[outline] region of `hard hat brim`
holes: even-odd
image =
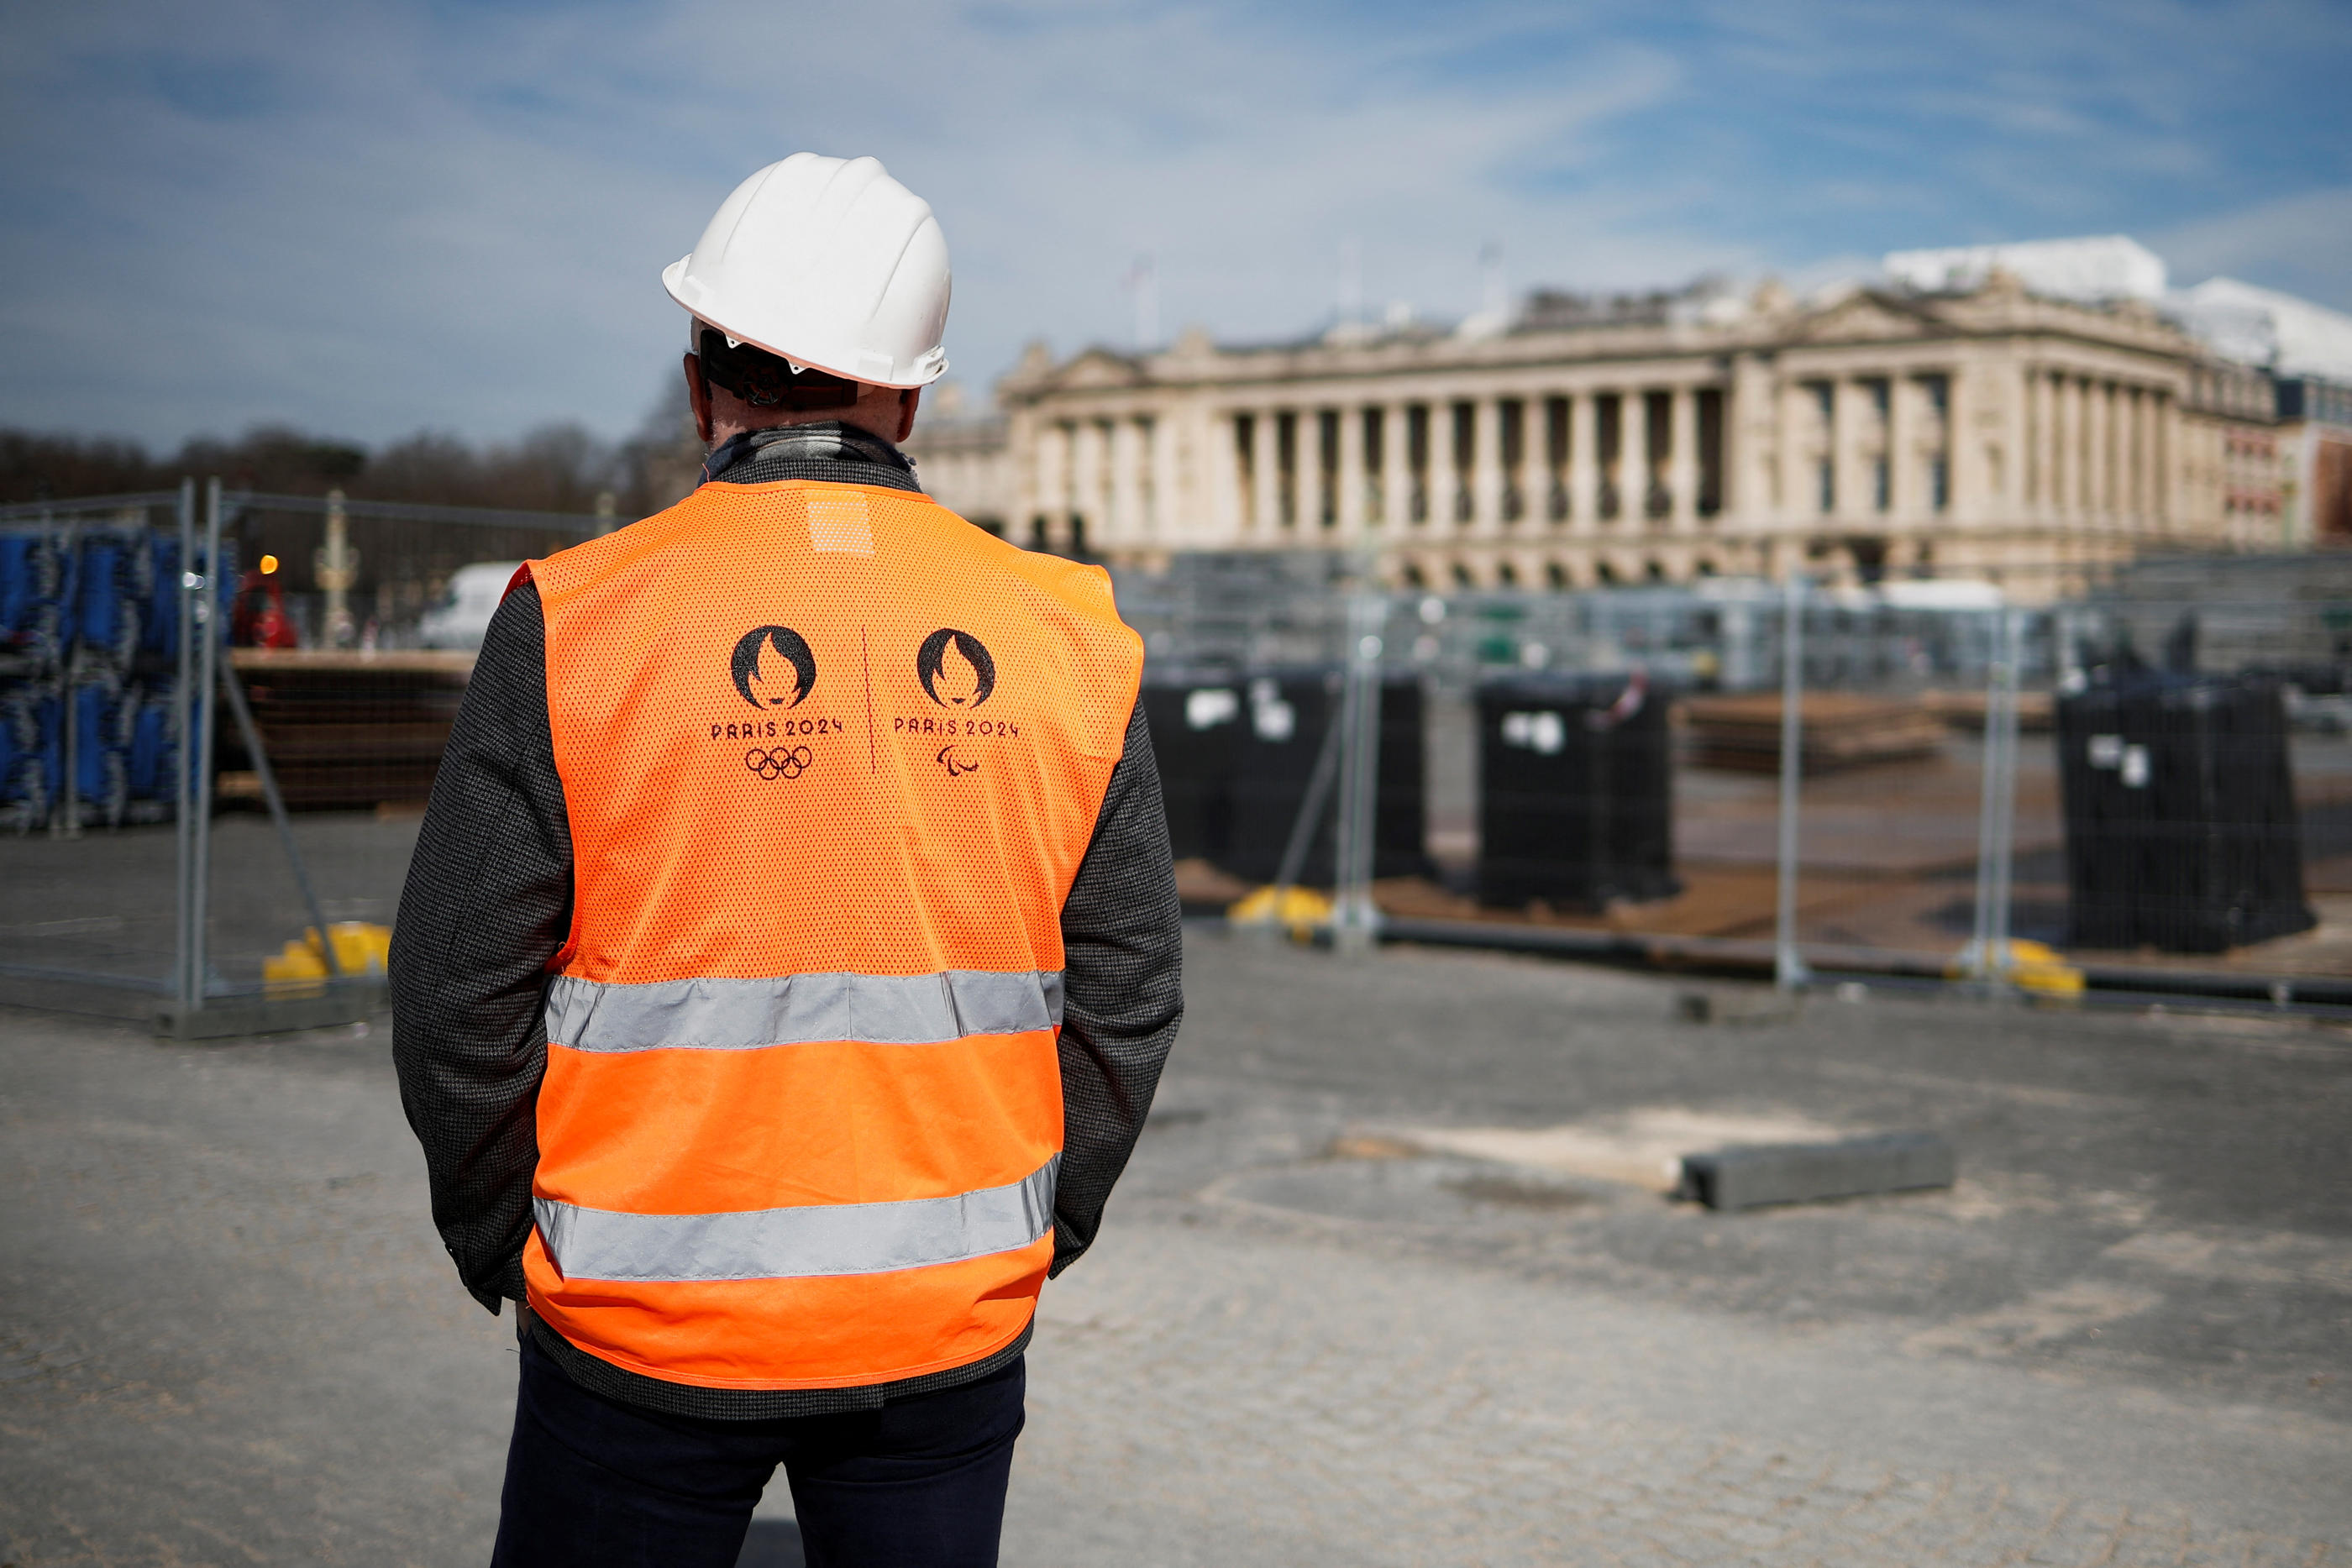
[[[916,390],[938,381],[949,368],[945,355],[940,355],[925,374],[916,379],[883,381],[807,356],[804,352],[745,333],[709,308],[688,298],[686,290],[693,285],[687,273],[694,256],[690,253],[663,269],[661,282],[671,299],[695,318],[722,330],[739,342],[748,343],[802,366],[812,368],[849,381],[897,390]]]

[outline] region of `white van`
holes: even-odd
[[[522,563],[519,561],[469,563],[452,573],[443,596],[423,614],[419,623],[420,645],[429,648],[478,650],[510,580]]]

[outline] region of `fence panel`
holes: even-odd
[[[1324,776],[1346,670],[1375,624],[1381,651],[1373,893],[1388,936],[1764,968],[1792,955],[1816,979],[1861,975],[2022,988],[2042,997],[2164,992],[2352,1005],[2352,562],[2244,560],[2129,576],[2084,602],[2021,608],[1970,584],[1805,591],[1792,622],[1783,588],[1748,581],[1577,594],[1365,594],[1341,557],[1181,559],[1166,574],[1122,578],[1120,601],[1148,636],[1147,685],[1188,904],[1214,910],[1285,874],[1327,888],[1344,857]],[[1800,693],[1789,725],[1790,649]]]
[[[422,810],[483,630],[516,563],[612,527],[611,519],[220,492],[195,489],[0,512],[0,859],[17,905],[0,925],[0,976],[28,984],[96,984],[184,1010],[324,997],[340,982],[380,979],[383,946]],[[321,923],[350,926],[332,946],[307,936]]]
[[[2027,610],[1953,584],[1837,591],[1740,581],[1576,593],[1381,591],[1362,559],[1307,553],[1181,557],[1162,573],[1119,572],[1121,610],[1146,639],[1146,691],[1186,904],[1317,925],[1354,947],[1370,935],[1781,972],[1963,979],[2047,994],[2187,992],[2265,1003],[2352,1004],[2352,560],[2154,564],[2078,602]],[[609,528],[609,519],[221,493],[196,488],[0,512],[0,868],[15,897],[0,916],[0,977],[99,981],[186,1009],[317,998],[375,975],[425,799],[481,635],[516,563]],[[320,925],[348,929],[349,948],[305,936]]]
[[[2352,1003],[2352,562],[2325,556],[2294,561],[2242,561],[2192,574],[2160,564],[2063,613],[2052,725],[2043,745],[2057,778],[2055,843],[2017,848],[2014,917],[2021,935],[2042,936],[2104,986],[2157,993],[2181,989],[2282,1002]]]

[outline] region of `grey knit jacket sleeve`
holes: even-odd
[[[547,713],[543,613],[535,586],[520,585],[495,614],[445,754],[412,861],[396,922],[390,965],[396,1063],[404,1109],[425,1154],[434,1218],[465,1286],[489,1310],[524,1294],[520,1255],[531,1226],[530,1185],[537,1160],[535,1103],[548,1051],[542,1012],[550,963],[566,938],[572,916],[572,844]],[[1093,1243],[1108,1197],[1133,1148],[1181,1017],[1181,919],[1157,769],[1139,702],[1060,921],[1066,946],[1064,1026],[1060,1041],[1066,1140],[1057,1188],[1055,1273]]]
[[[413,855],[394,928],[389,961],[396,1065],[404,1109],[425,1155],[434,1218],[465,1285],[489,1312],[525,1294],[520,1257],[532,1224],[530,1186],[537,1161],[535,1103],[548,1050],[542,1012],[550,962],[566,939],[572,912],[572,846],[562,784],[555,766],[545,692],[544,622],[535,585],[517,586],[493,617],[445,752]]]
[[[1065,1147],[1055,1197],[1055,1275],[1092,1246],[1107,1199],[1132,1151],[1182,1018],[1181,917],[1162,795],[1143,706],[1139,697],[1129,717],[1122,756],[1109,781],[1093,839],[1064,906],[1060,924],[1065,946],[1065,1015],[1059,1047],[1065,1114]]]

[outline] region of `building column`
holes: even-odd
[[[1975,508],[1990,486],[1985,439],[1979,427],[1993,428],[1985,417],[1997,395],[1982,366],[1964,358],[1947,370],[1945,421],[1941,437],[1947,476],[1946,518],[1963,516],[1963,507]]]
[[[1589,390],[1574,393],[1570,403],[1568,471],[1570,526],[1579,532],[1591,532],[1598,519],[1599,455],[1596,393]]]
[[[2049,398],[2048,479],[2051,508],[2054,518],[2071,518],[2076,511],[2077,465],[2074,458],[2077,425],[2072,378],[2060,371],[2051,371],[2046,379]]]
[[[1352,540],[1362,538],[1366,517],[1364,472],[1363,413],[1360,407],[1342,404],[1339,413],[1338,499],[1338,529],[1341,537]]]
[[[1142,537],[1155,541],[1164,533],[1166,521],[1176,502],[1177,485],[1173,458],[1173,409],[1139,420],[1145,478],[1139,524]]]
[[[1500,460],[1500,412],[1496,399],[1476,398],[1470,400],[1473,424],[1472,462],[1469,478],[1473,507],[1470,531],[1483,535],[1496,533],[1500,522],[1501,470]]]
[[[1027,543],[1030,520],[1041,508],[1040,480],[1047,427],[1036,419],[1034,409],[1020,409],[1010,414],[1007,421],[1008,446],[1014,463],[1013,511],[1006,519],[1007,538],[1017,545]]]
[[[2116,519],[2114,492],[2114,464],[2115,407],[2112,383],[2095,380],[2091,386],[2093,449],[2090,470],[2094,497],[2094,508],[2104,528],[2112,532]]]
[[[1773,392],[1780,417],[1777,448],[1780,470],[1780,491],[1774,517],[1794,538],[1794,530],[1818,513],[1813,456],[1810,444],[1800,437],[1812,427],[1812,393],[1802,382],[1779,374]]]
[[[2055,446],[2053,463],[2053,488],[2060,517],[2069,519],[2078,517],[2082,509],[2080,453],[2082,421],[2079,382],[2073,375],[2062,372],[2054,372],[2052,386],[2054,402],[2053,436]]]
[[[2070,377],[2073,408],[2069,432],[2070,440],[2069,466],[2075,515],[2088,520],[2095,518],[2097,511],[2095,482],[2095,434],[2093,386],[2087,377]]]
[[[1860,458],[1860,411],[1864,402],[1860,377],[1832,379],[1831,400],[1831,447],[1835,495],[1832,515],[1840,519],[1867,518],[1872,508]]]
[[[1411,477],[1409,464],[1407,418],[1403,403],[1391,403],[1382,408],[1382,522],[1391,538],[1401,537],[1410,519]]]
[[[2111,428],[2105,384],[2094,379],[2084,383],[2084,510],[2103,532],[2111,526],[2112,518],[2108,485],[2108,440]]]
[[[1252,430],[1252,497],[1254,532],[1262,540],[1278,537],[1280,529],[1276,440],[1276,410],[1262,407],[1255,411]]]
[[[2032,379],[2011,361],[1994,367],[1980,367],[1969,372],[1967,406],[1969,412],[1966,423],[1956,423],[1954,441],[1966,442],[1971,453],[1983,450],[1983,443],[1974,432],[1979,425],[1998,433],[1999,463],[1985,461],[1965,479],[1968,511],[1960,512],[1960,476],[1956,472],[1955,514],[1972,520],[1999,512],[2014,517],[2023,514],[2023,465],[2032,426],[2026,404]],[[1996,422],[1979,420],[1978,401],[1995,398],[2000,404]],[[1960,384],[1956,379],[1954,392],[1955,418],[1962,405]]]
[[[1675,531],[1688,533],[1696,528],[1697,516],[1698,463],[1696,401],[1696,389],[1688,385],[1678,385],[1671,392],[1667,484],[1670,494],[1669,517]]]
[[[2168,532],[2180,511],[2178,489],[2179,481],[2175,455],[2177,448],[2176,405],[2168,392],[2157,392],[2154,424],[2153,457],[2157,476],[2152,510],[2158,529]]]
[[[1922,436],[1927,416],[1924,392],[1911,375],[1894,371],[1889,373],[1886,427],[1884,433],[1888,467],[1888,513],[1891,517],[1916,519],[1927,514],[1928,496]]]
[[[2107,485],[2115,493],[2109,500],[2118,529],[2131,529],[2131,438],[2134,434],[2131,421],[2131,388],[2118,381],[2107,382],[2107,414],[2110,418],[2110,433],[2106,442],[2116,458],[2107,467]]]
[[[2024,437],[2019,452],[2019,492],[2021,514],[2038,517],[2043,515],[2047,505],[2049,479],[2045,436],[2049,421],[2045,379],[2039,366],[2029,365],[2022,370],[2023,402],[2021,413]]]
[[[1202,444],[1200,451],[1209,507],[1217,524],[1216,548],[1234,548],[1246,536],[1247,504],[1242,456],[1235,432],[1236,411],[1229,407],[1212,407],[1202,410]]]
[[[1768,517],[1770,499],[1766,478],[1766,459],[1771,449],[1777,424],[1772,419],[1770,372],[1755,354],[1742,353],[1733,361],[1730,385],[1726,389],[1724,407],[1724,489],[1722,518],[1727,528],[1754,528]]]
[[[1072,482],[1074,432],[1068,422],[1055,421],[1041,432],[1037,504],[1033,518],[1023,519],[1024,528],[1034,528],[1034,516],[1046,518],[1047,538],[1042,542],[1050,543],[1066,533]]]
[[[1623,514],[1636,528],[1651,527],[1648,504],[1651,476],[1649,411],[1650,405],[1647,389],[1629,389],[1621,395],[1621,483]]]
[[[1138,531],[1141,486],[1139,433],[1131,417],[1119,417],[1112,423],[1103,440],[1107,467],[1103,490],[1107,497],[1100,536],[1104,544],[1129,541]]]
[[[2137,534],[2143,525],[2143,457],[2145,439],[2141,396],[2138,387],[2119,384],[2117,390],[2119,424],[2117,472],[2118,508],[2126,532]]]
[[[2118,382],[2115,388],[2117,432],[2116,465],[2116,511],[2126,531],[2137,531],[2139,486],[2137,480],[2139,430],[2137,389]]]
[[[1117,506],[1115,448],[1118,429],[1114,422],[1097,420],[1090,422],[1086,431],[1086,448],[1091,460],[1090,480],[1081,503],[1081,511],[1087,515],[1090,549],[1105,538],[1115,538],[1119,522]]]

